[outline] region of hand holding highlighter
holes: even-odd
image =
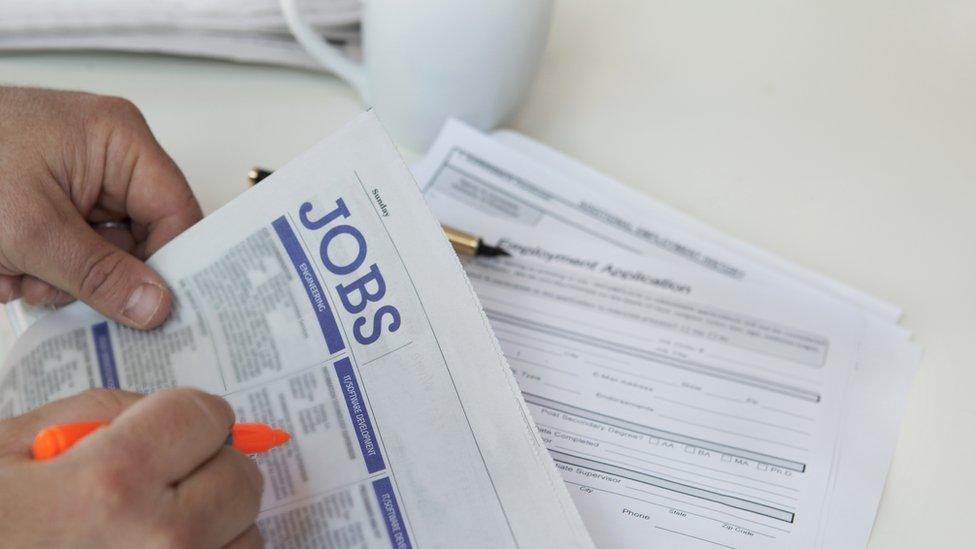
[[[51,459],[65,452],[80,440],[99,428],[108,425],[108,421],[88,421],[50,426],[40,431],[35,438],[31,448],[33,460]],[[225,443],[243,453],[249,454],[262,453],[290,441],[290,433],[262,423],[235,423]]]

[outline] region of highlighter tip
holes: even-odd
[[[288,432],[281,429],[274,429],[275,441],[275,446],[279,446],[284,444],[288,442],[291,438],[291,436]]]

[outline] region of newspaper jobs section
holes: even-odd
[[[260,457],[272,497],[266,498],[260,525],[269,542],[317,538],[337,547],[366,545],[408,547],[418,543],[419,532],[451,536],[445,529],[413,528],[412,522],[427,523],[437,515],[438,509],[409,503],[415,501],[463,502],[465,486],[440,481],[481,460],[460,414],[446,417],[436,410],[457,409],[456,400],[420,301],[371,200],[352,175],[345,193],[300,203],[228,253],[229,273],[204,273],[188,284],[188,297],[208,302],[199,309],[216,316],[214,341],[227,348],[230,360],[219,368],[229,398],[242,417],[284,425],[299,440],[296,446]],[[497,502],[464,503],[474,511],[468,531],[492,540],[505,519]],[[230,295],[251,295],[244,311],[220,288],[230,279],[247,280],[248,289],[236,288]],[[484,471],[467,471],[471,490],[480,491],[490,480]],[[431,456],[431,445],[444,446],[444,450]],[[410,464],[395,474],[399,460]],[[279,360],[253,359],[265,355]],[[312,494],[305,487],[321,487]]]
[[[173,316],[161,329],[146,333],[103,322],[65,332],[25,355],[0,387],[5,416],[96,385],[146,392],[177,385],[192,385],[227,397],[241,421],[261,421],[289,430],[295,443],[256,458],[265,474],[266,487],[259,524],[270,545],[323,544],[332,547],[410,547],[422,543],[443,544],[463,533],[487,543],[510,529],[499,501],[470,494],[495,494],[421,301],[372,200],[352,173],[346,186],[294,204],[208,262],[206,267],[171,281],[178,300]],[[464,517],[451,517],[459,529],[429,527],[457,508],[466,508]]]

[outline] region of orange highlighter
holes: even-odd
[[[35,460],[44,460],[56,457],[98,428],[108,425],[108,421],[90,421],[50,426],[40,431],[32,444],[32,455]],[[249,454],[262,453],[287,442],[291,438],[289,433],[262,423],[237,423],[233,425],[226,443],[241,452]]]

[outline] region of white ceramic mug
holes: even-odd
[[[324,42],[302,18],[295,0],[280,0],[285,18],[297,40],[324,66],[356,88],[365,103],[375,108],[378,116],[400,142],[418,151],[425,150],[448,117],[456,117],[484,130],[494,128],[514,115],[533,79],[547,39],[553,0],[363,0],[363,64],[349,59],[338,49]]]

